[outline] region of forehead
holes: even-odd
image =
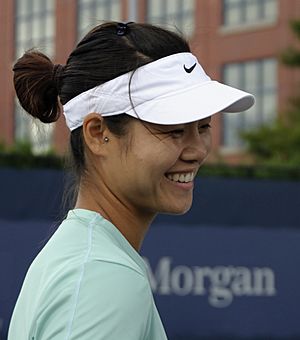
[[[211,116],[209,116],[209,117],[192,122],[179,124],[158,124],[142,121],[142,124],[149,127],[165,129],[170,129],[178,127],[183,127],[195,125],[200,125],[209,123],[211,120]]]

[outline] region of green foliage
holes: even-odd
[[[6,148],[5,145],[4,141],[0,140],[0,153],[5,151]]]
[[[280,114],[276,121],[272,124],[259,127],[254,130],[245,132],[241,134],[242,138],[247,142],[248,150],[259,164],[285,166],[300,166],[300,91],[299,96],[291,100],[289,110]],[[300,67],[300,50],[291,47],[282,53],[281,60],[283,63],[290,67]],[[291,28],[300,40],[300,20],[298,20],[291,22]]]
[[[37,168],[46,168],[63,169],[63,161],[61,157],[56,156],[52,150],[51,150],[44,154],[39,155],[35,155],[32,149],[31,143],[27,141],[18,141],[12,146],[8,147],[2,142],[0,142],[0,167],[11,167],[20,169]]]
[[[288,112],[283,116],[277,119],[276,123],[266,126],[262,126],[255,130],[243,133],[242,136],[248,143],[248,149],[255,157],[260,164],[273,165],[296,166],[300,166],[300,106],[294,111]]]
[[[291,67],[299,67],[300,63],[300,52],[296,49],[292,47],[288,47],[285,52],[282,53],[281,57],[281,61],[285,64],[290,66]]]
[[[206,164],[199,169],[198,176],[203,177],[210,177],[233,178],[255,179],[270,180],[279,180],[300,181],[300,167],[288,165],[284,164],[279,166],[279,165],[239,165],[213,164]]]
[[[280,58],[283,63],[291,67],[300,67],[300,50],[294,47],[289,47],[281,54]],[[300,20],[295,20],[290,23],[290,25],[292,30],[295,35],[300,39]]]
[[[300,39],[300,20],[292,20],[290,24],[292,30],[296,36]]]
[[[7,148],[7,150],[9,153],[18,155],[29,156],[33,155],[31,142],[26,141],[16,141],[14,145],[9,148]]]

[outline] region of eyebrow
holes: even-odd
[[[171,124],[166,125],[164,124],[158,124],[154,123],[144,122],[148,127],[148,128],[161,131],[163,130],[176,129],[182,128],[187,125],[189,124],[196,123],[196,122],[199,124],[206,124],[210,122],[211,122],[212,118],[211,116],[204,118],[197,121],[187,123]]]

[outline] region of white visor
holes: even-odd
[[[249,109],[255,102],[254,95],[212,80],[206,74],[196,57],[190,53],[178,53],[157,60],[139,68],[134,73],[129,72],[103,84],[84,92],[70,100],[67,104],[63,106],[67,125],[71,131],[82,126],[85,117],[92,112],[98,113],[105,117],[124,113],[147,122],[168,125],[188,123],[206,118],[218,112],[239,112]]]

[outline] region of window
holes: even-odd
[[[54,53],[54,47],[55,19],[54,14],[55,0],[16,0],[16,33],[15,37],[16,43],[16,57],[21,56],[24,52],[26,50],[33,47],[37,47],[47,54],[52,56]]]
[[[256,99],[256,102],[254,106],[244,114],[223,114],[223,143],[224,147],[233,148],[239,148],[243,147],[243,143],[240,137],[240,132],[254,128],[264,124],[268,124],[274,120],[277,114],[276,112],[277,96],[277,63],[275,59],[264,59],[243,63],[239,63],[227,64],[223,70],[223,79],[224,83],[231,85],[249,92],[255,95]]]
[[[102,23],[100,22],[110,20],[115,21],[121,21],[122,16],[121,9],[121,0],[78,0],[78,35],[80,38],[96,25]]]
[[[16,0],[15,23],[15,56],[17,60],[27,49],[36,48],[52,58],[54,54],[55,15],[54,17],[55,5],[55,0]],[[15,140],[25,140],[31,143],[35,152],[42,152],[50,148],[53,128],[53,123],[46,126],[38,121],[31,118],[24,111],[16,99],[15,110]]]
[[[154,24],[160,25],[166,28],[171,29],[178,30],[183,33],[189,36],[193,34],[195,22],[194,16],[195,10],[195,0],[147,0],[147,21]]]
[[[277,0],[223,0],[223,22],[224,26],[239,26],[255,24],[262,22],[272,22],[276,21],[278,8]]]

